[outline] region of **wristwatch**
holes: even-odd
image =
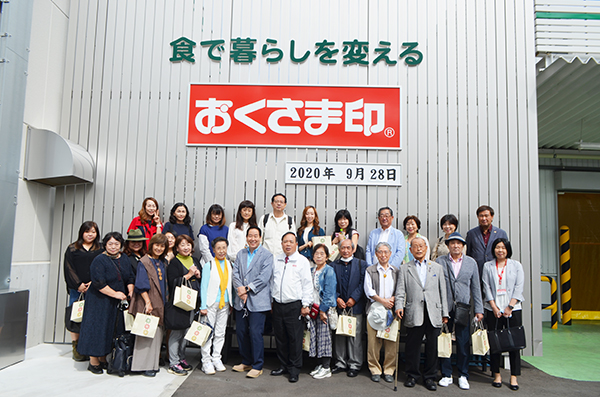
[[[508,309],[509,307],[511,311],[512,310],[514,309],[514,306],[510,305],[508,305]]]
[[[249,288],[248,286],[245,286],[246,293],[248,293],[250,289]]]

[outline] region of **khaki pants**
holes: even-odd
[[[395,363],[398,343],[376,337],[377,331],[373,329],[367,321],[366,322],[368,336],[367,357],[368,367],[372,375],[382,375],[382,368],[379,362],[380,353],[382,345],[383,344],[385,355],[384,354],[383,373],[387,375],[393,375],[395,370]]]

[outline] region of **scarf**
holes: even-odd
[[[183,256],[179,254],[177,254],[177,258],[184,266],[188,271],[194,263],[193,262],[193,258],[190,256]]]
[[[219,302],[219,309],[222,309],[225,305],[225,294],[228,283],[228,275],[227,260],[225,259],[223,260],[224,264],[224,271],[218,262],[217,263],[218,259],[215,258],[215,262],[218,272],[220,279],[220,285],[219,283],[221,294]]]

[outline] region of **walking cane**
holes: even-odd
[[[396,353],[395,374],[394,389],[395,393],[397,391],[398,371],[399,351],[400,330],[400,319],[398,319],[398,332],[396,340]]]

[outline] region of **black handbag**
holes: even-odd
[[[193,320],[193,311],[186,311],[180,308],[173,305],[172,301],[166,303],[164,309],[164,320],[165,328],[169,330],[183,330],[189,328]]]
[[[115,338],[114,339],[114,344],[113,349],[107,358],[108,365],[107,372],[109,374],[118,374],[119,377],[123,377],[127,373],[131,371],[132,357],[133,353],[134,337],[128,332],[125,333]]]
[[[79,334],[80,333],[81,323],[74,322],[70,320],[72,311],[72,305],[70,305],[66,307],[65,311],[65,315],[64,319],[65,323],[65,328],[70,332]]]
[[[471,311],[471,305],[460,302],[454,302],[455,308],[454,323],[461,326],[465,327],[470,325]]]
[[[488,336],[490,347],[490,352],[494,354],[496,353],[516,351],[526,348],[526,340],[524,326],[510,327],[509,322],[509,318],[507,318],[507,327],[502,329],[497,329],[498,325],[498,318],[496,321],[496,329],[492,330],[488,330]]]

